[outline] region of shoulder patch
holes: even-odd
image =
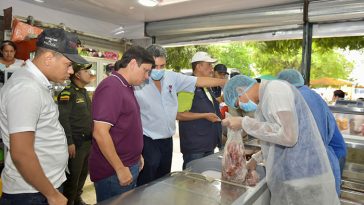
[[[67,91],[62,91],[60,95],[63,96],[70,96],[71,94],[71,92]]]
[[[69,101],[70,100],[70,96],[68,95],[61,95],[59,99],[61,101]]]

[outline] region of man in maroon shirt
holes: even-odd
[[[134,86],[142,84],[149,76],[154,60],[152,56],[142,47],[132,47],[124,53],[121,60],[115,62],[115,71],[108,77],[101,82],[94,93],[92,105],[92,112],[94,125],[93,130],[93,142],[89,160],[89,168],[91,179],[94,183],[98,202],[105,200],[113,196],[129,191],[135,187],[139,171],[143,168],[144,162],[142,155],[143,141],[143,134],[139,106],[134,95]]]

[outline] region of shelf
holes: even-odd
[[[353,148],[356,149],[363,149],[364,151],[364,136],[353,135],[343,134],[343,136],[345,140],[347,147]]]

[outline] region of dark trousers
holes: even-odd
[[[173,145],[172,137],[166,139],[162,139],[154,140],[147,136],[143,136],[144,140],[144,145],[142,154],[144,158],[144,169],[140,172],[137,183],[138,186],[148,183],[163,176],[171,172],[172,157]]]
[[[187,164],[188,163],[194,160],[199,159],[205,157],[214,153],[214,151],[209,151],[207,152],[195,153],[183,154],[183,161],[184,159],[183,165],[183,169],[185,169]]]
[[[91,145],[91,140],[87,140],[82,142],[79,146],[76,147],[76,156],[68,161],[69,174],[67,174],[67,179],[64,184],[64,194],[68,201],[67,205],[78,205],[81,199],[82,189],[85,183],[88,173],[88,161]]]
[[[38,192],[39,193],[26,193],[14,194],[10,194],[2,193],[2,195],[0,201],[0,205],[48,205],[48,202],[45,196]],[[61,187],[57,189],[60,190],[58,191],[62,192],[62,187]]]

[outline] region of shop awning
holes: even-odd
[[[349,81],[338,79],[337,79],[326,77],[322,78],[316,79],[310,81],[310,85],[313,87],[326,87],[330,86],[334,87],[347,86],[351,86],[355,83]]]

